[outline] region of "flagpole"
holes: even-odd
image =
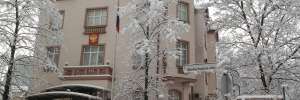
[[[116,73],[116,68],[117,58],[116,60],[117,52],[117,48],[119,37],[118,38],[119,32],[119,27],[120,29],[119,24],[119,19],[120,21],[119,16],[120,15],[118,15],[120,3],[119,0],[117,0],[117,4],[116,17],[117,21],[116,19],[116,24],[115,39],[114,50],[113,65],[113,69],[112,73],[113,71],[112,80],[111,99],[114,100],[115,98],[114,99],[115,93],[115,89]]]

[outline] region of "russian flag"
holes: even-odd
[[[119,34],[120,30],[120,17],[117,13],[116,26],[116,30]]]
[[[117,11],[116,24],[116,30],[119,34],[120,30],[120,22],[119,9],[119,0],[118,1],[118,6]]]

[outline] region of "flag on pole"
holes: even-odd
[[[119,9],[119,0],[118,1],[117,7],[117,11],[116,24],[116,30],[119,34],[120,30],[120,22]]]
[[[117,15],[116,24],[116,30],[119,34],[120,30],[120,19],[119,15]]]
[[[116,75],[115,75],[117,70],[116,68],[117,58],[116,60],[117,52],[118,38],[118,34],[120,31],[120,23],[119,8],[119,0],[117,0],[117,9],[116,16],[117,14],[116,19],[116,35],[115,33],[116,38],[114,48],[113,66],[112,82],[112,88],[111,99],[115,100],[114,99],[115,93],[116,88],[115,90],[115,85]]]

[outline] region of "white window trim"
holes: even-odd
[[[180,53],[178,56],[177,61],[178,61],[180,62],[176,62],[178,63],[177,66],[179,65],[180,66],[184,66],[182,65],[188,64],[189,50],[188,51],[189,47],[189,43],[184,41],[178,40],[178,42],[176,43],[179,43],[175,45],[177,45],[177,49],[181,52]],[[187,48],[186,49],[183,45],[183,43],[186,43],[187,44]],[[185,60],[185,61],[182,59],[184,56]]]
[[[177,15],[179,20],[186,22],[189,22],[189,5],[187,3],[183,2],[179,2],[178,6],[177,10],[178,9]],[[186,13],[186,17],[184,14],[182,13]]]
[[[47,50],[47,55],[50,61],[57,65],[58,65],[59,61],[60,52],[60,48],[58,47],[48,47]],[[56,55],[57,56],[59,57],[57,58],[58,62],[55,62]],[[53,51],[48,50],[50,49],[53,49]]]
[[[97,8],[95,9],[88,9],[87,12],[86,19],[87,17],[86,21],[86,25],[89,26],[96,26],[107,25],[108,15],[107,16],[108,12],[107,8]],[[96,14],[98,10],[99,12],[99,16],[97,15]],[[99,19],[99,22],[95,20]]]
[[[82,55],[83,56],[82,61],[82,65],[88,66],[92,65],[104,65],[104,64],[104,60],[102,63],[103,63],[103,64],[99,64],[102,62],[100,62],[99,61],[100,58],[99,57],[101,54],[103,57],[103,61],[104,59],[104,52],[105,46],[104,45],[100,45],[96,46],[97,48],[97,50],[96,51],[92,51],[91,47],[92,47],[94,46],[87,45],[87,46],[83,46],[83,50]],[[92,60],[90,59],[92,59],[92,55],[93,55],[96,54],[96,64],[92,64]],[[88,63],[86,65],[85,56],[86,55],[88,55],[89,59]],[[85,48],[88,47],[89,47],[89,51],[85,51]],[[103,51],[100,51],[100,47],[103,47]]]

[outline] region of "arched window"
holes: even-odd
[[[182,100],[181,97],[181,92],[177,90],[169,90],[169,94],[168,92],[169,95],[168,100]]]
[[[227,74],[223,74],[221,84],[222,84],[221,87],[222,85],[221,89],[222,87],[221,91],[223,95],[227,94],[231,92],[232,84],[230,76]]]

